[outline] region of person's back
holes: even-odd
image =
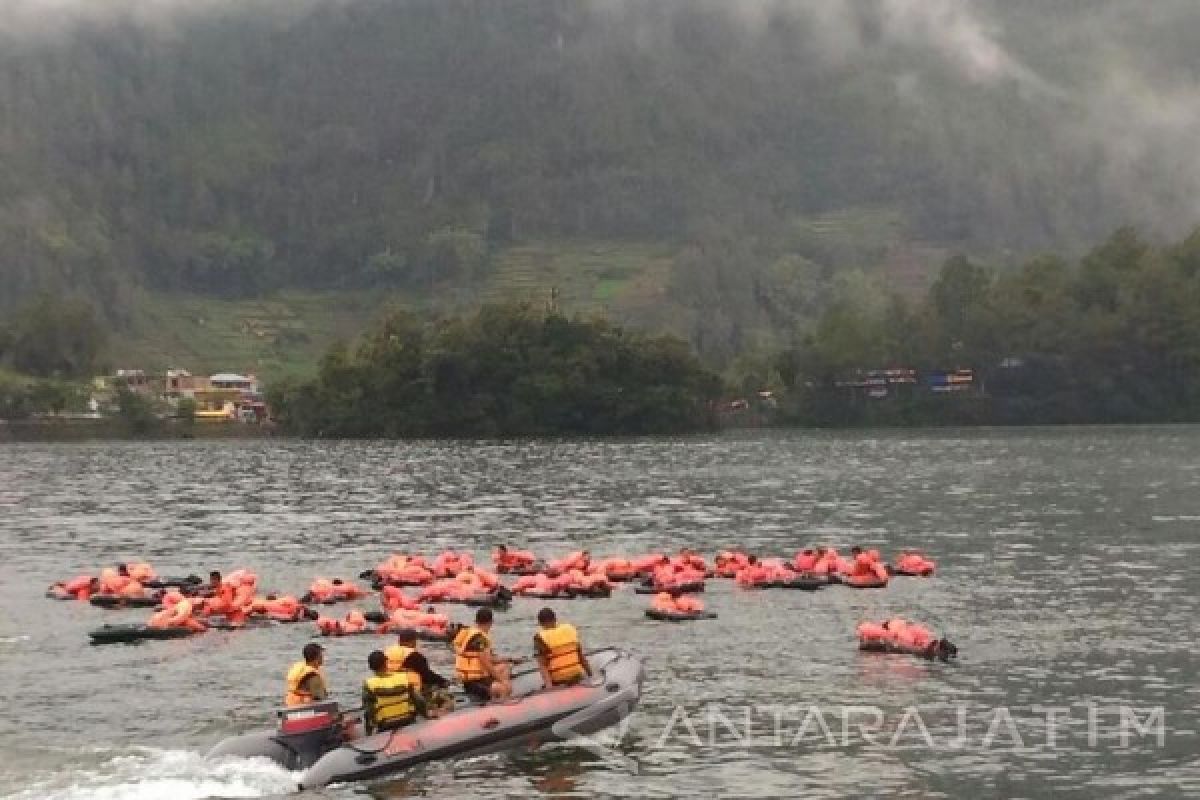
[[[304,647],[302,653],[303,659],[292,665],[286,676],[286,687],[284,705],[290,707],[307,705],[324,700],[328,695],[326,683],[321,667],[323,663],[323,649],[319,644],[311,643]]]
[[[431,668],[425,655],[419,651],[416,632],[413,628],[403,628],[397,634],[397,643],[384,650],[387,661],[386,667],[389,672],[406,672],[415,691],[427,701],[431,708],[441,711],[453,709],[454,703],[453,697],[446,691],[450,685],[449,681]]]
[[[413,687],[409,673],[404,670],[393,672],[388,671],[388,659],[383,652],[376,650],[369,654],[368,665],[373,674],[364,681],[362,695],[364,726],[368,734],[379,731],[395,730],[412,723],[419,714],[426,714],[426,706]]]
[[[572,625],[558,622],[552,609],[544,608],[538,614],[539,629],[534,638],[534,645],[546,688],[574,684],[592,672],[584,655],[577,631]]]

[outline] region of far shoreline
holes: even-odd
[[[993,432],[1034,431],[1062,433],[1072,430],[1136,430],[1191,427],[1200,423],[1178,420],[1126,422],[981,423],[973,424],[954,421],[938,424],[888,425],[811,425],[779,423],[754,425],[726,424],[709,429],[685,432],[598,435],[594,434],[500,435],[482,438],[477,436],[392,438],[384,437],[312,437],[286,431],[274,424],[218,423],[189,423],[174,419],[164,420],[150,430],[134,431],[118,418],[84,419],[43,419],[0,420],[0,444],[45,443],[204,441],[273,439],[295,441],[326,442],[347,441],[448,442],[588,441],[651,440],[674,440],[728,433],[781,433],[843,434],[850,433],[889,435],[955,432],[970,435]]]

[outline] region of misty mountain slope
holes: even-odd
[[[986,251],[1075,250],[1129,221],[1153,233],[1176,235],[1200,220],[1200,166],[1192,153],[1200,124],[1197,50],[1189,45],[1200,8],[1181,0],[1163,0],[1143,9],[1118,1],[949,0],[514,0],[484,4],[463,0],[112,0],[11,0],[0,18],[0,307],[42,289],[83,291],[128,325],[139,287],[238,298],[284,288],[383,289],[422,294],[487,287],[510,249],[531,241],[609,240],[672,251],[671,300],[698,320],[717,313],[731,348],[740,328],[785,324],[769,309],[771,277],[785,264],[813,263],[823,282],[845,266],[877,268],[888,248],[831,257],[802,232],[808,222],[847,209],[890,209],[898,240]],[[643,301],[635,317],[656,323]]]

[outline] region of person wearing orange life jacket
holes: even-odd
[[[87,600],[91,593],[95,592],[99,587],[98,580],[88,575],[80,575],[70,580],[63,584],[63,588],[67,594],[74,596],[77,600]]]
[[[347,634],[354,634],[362,632],[367,629],[368,623],[363,612],[357,609],[354,609],[348,612],[342,627],[343,632]]]
[[[165,604],[163,610],[157,612],[151,616],[147,623],[148,627],[155,628],[188,628],[196,632],[204,632],[208,626],[193,617],[193,606],[190,600],[181,596],[176,602]]]
[[[494,652],[490,633],[493,623],[493,611],[488,608],[480,608],[475,614],[475,625],[462,628],[454,637],[452,644],[455,655],[455,668],[456,676],[469,696],[480,702],[502,699],[511,695],[509,661],[497,658]]]
[[[400,609],[416,610],[420,607],[416,601],[406,595],[401,588],[389,585],[385,585],[381,590],[381,604],[385,612],[390,612]]]
[[[660,592],[655,594],[652,603],[652,607],[657,610],[670,613],[677,610],[673,596],[669,593],[665,592]]]
[[[288,707],[307,705],[325,700],[329,693],[322,668],[324,657],[324,650],[319,644],[310,643],[305,645],[302,651],[303,660],[293,664],[287,672],[284,705]]]
[[[868,555],[860,551],[854,554],[853,560],[854,566],[852,571],[850,577],[860,578],[875,577],[874,564]]]
[[[736,574],[736,582],[741,585],[752,586],[756,586],[770,581],[771,577],[771,570],[766,566],[758,561],[756,556],[750,555],[747,559],[747,563],[745,567]]]
[[[814,571],[817,563],[818,557],[817,553],[812,548],[805,548],[796,555],[793,562],[793,568],[798,572],[810,572]]]
[[[534,648],[545,688],[572,685],[591,675],[592,670],[583,650],[578,634],[574,626],[558,622],[554,611],[549,608],[542,608],[537,617],[540,628],[534,635]]]
[[[132,579],[140,583],[144,583],[152,580],[157,576],[151,565],[145,562],[136,562],[127,566],[127,572]]]

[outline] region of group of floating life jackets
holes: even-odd
[[[306,602],[326,604],[355,600],[370,595],[369,591],[340,578],[331,578],[317,577],[312,582],[304,598]]]
[[[896,617],[880,622],[865,622],[858,625],[856,631],[861,649],[885,652],[905,653],[929,659],[937,659],[948,661],[956,657],[958,652],[957,647],[946,638],[938,638],[928,627],[900,618]]]
[[[87,601],[94,596],[108,596],[132,599],[142,599],[153,595],[143,584],[154,580],[157,576],[152,566],[144,562],[135,562],[115,567],[104,567],[97,576],[82,573],[66,581],[54,583],[49,590],[50,594],[60,599],[73,599]]]
[[[704,611],[704,604],[697,596],[686,594],[674,595],[668,592],[661,592],[654,595],[652,602],[652,608],[661,612],[688,614]]]
[[[358,609],[351,610],[341,619],[323,616],[317,618],[316,624],[320,634],[327,636],[340,636],[360,634],[385,634],[410,629],[436,637],[444,637],[448,635],[450,623],[448,616],[437,612],[432,606],[425,609],[400,607],[387,612],[383,622],[374,622],[367,617],[366,613]]]
[[[932,576],[936,563],[915,552],[902,551],[890,569],[877,549],[869,549],[845,557],[834,548],[807,548],[797,553],[790,562],[777,558],[758,559],[737,551],[722,551],[715,559],[714,573],[720,577],[735,578],[740,585],[756,586],[794,579],[801,576],[838,577],[844,582],[857,583],[886,584],[893,574]]]

